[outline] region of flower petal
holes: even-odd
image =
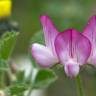
[[[69,29],[63,32],[58,34],[55,41],[55,46],[58,57],[60,60],[62,64],[66,65],[66,61],[67,62],[71,59],[78,64],[82,65],[82,64],[86,63],[87,60],[90,55],[91,49],[91,45],[89,40],[84,36],[80,33],[73,29]]]
[[[92,42],[90,43],[95,43],[95,45],[96,45],[95,41],[96,43],[95,39],[96,41],[96,16],[92,16],[89,20],[87,25],[84,29],[83,34],[88,37],[88,39]]]
[[[72,77],[70,78],[75,77],[78,75],[80,68],[78,64],[71,64],[73,63],[65,65],[64,69],[66,74],[68,75],[66,76]]]
[[[92,51],[90,57],[88,61],[89,63],[96,64],[96,16],[92,16],[88,22],[88,23],[83,32],[83,36],[84,34],[90,41],[92,45]]]
[[[51,49],[54,54],[56,55],[54,44],[55,39],[58,33],[57,29],[55,28],[51,20],[48,16],[42,16],[41,15],[40,20],[42,24],[44,33],[46,46]]]
[[[57,63],[57,59],[55,58],[50,50],[51,49],[49,49],[46,47],[42,45],[36,43],[32,45],[32,55],[38,64],[39,64],[43,67],[51,67],[52,65]]]

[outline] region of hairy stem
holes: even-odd
[[[78,94],[78,96],[84,96],[84,91],[83,93],[84,90],[83,89],[82,82],[79,74],[76,78],[76,82]]]

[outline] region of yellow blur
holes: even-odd
[[[2,18],[9,17],[11,14],[11,10],[12,4],[11,0],[0,0],[0,20]]]

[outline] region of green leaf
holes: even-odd
[[[0,72],[4,71],[8,71],[8,65],[4,60],[0,59]]]
[[[16,73],[17,81],[18,82],[23,83],[25,78],[25,74],[24,70],[21,70]]]
[[[0,88],[4,88],[5,86],[5,76],[8,71],[9,68],[7,67],[9,67],[7,62],[3,61],[5,60],[0,59]],[[8,80],[7,79],[7,81],[8,81]]]
[[[83,67],[85,70],[84,71],[91,75],[94,75],[92,76],[96,77],[96,69],[93,65],[89,64],[85,64]],[[82,71],[83,71],[83,70],[82,69]]]
[[[40,69],[37,73],[33,82],[33,88],[44,88],[48,86],[56,80],[57,78],[56,74],[51,70],[49,69]]]
[[[20,32],[7,32],[3,34],[0,40],[0,54],[1,58],[7,60],[11,54],[12,51],[17,37],[19,33]]]
[[[14,95],[16,95],[17,96],[17,95],[22,93],[28,89],[28,85],[24,84],[17,84],[15,85],[11,85],[11,86],[6,88],[5,91],[9,94],[13,96]]]
[[[31,44],[36,43],[44,44],[44,34],[42,30],[38,32],[33,35],[31,39],[31,43],[30,41]]]

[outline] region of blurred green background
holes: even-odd
[[[12,18],[18,22],[19,22],[20,28],[21,33],[18,39],[17,45],[16,52],[17,53],[21,54],[27,52],[28,48],[29,41],[33,34],[39,31],[42,27],[40,24],[40,20],[39,19],[40,15],[45,15],[45,14],[50,16],[54,22],[59,31],[62,31],[66,29],[67,28],[71,27],[78,29],[80,31],[82,31],[90,16],[91,16],[96,13],[96,1],[94,0],[13,0],[13,11]]]
[[[88,20],[91,16],[96,14],[96,0],[13,0],[13,6],[12,19],[17,21],[19,23],[20,27],[20,34],[18,38],[16,46],[14,51],[16,55],[26,54],[28,52],[29,46],[29,42],[32,36],[37,32],[42,29],[42,26],[40,25],[40,21],[39,19],[40,15],[49,15],[60,32],[68,28],[75,28],[81,32],[87,23]],[[66,77],[65,76],[63,69],[62,70],[62,71],[56,73],[58,74],[60,78],[53,84],[49,87],[47,92],[48,94],[48,96],[77,96],[75,84],[75,80],[72,80]],[[85,87],[86,96],[96,96],[96,76],[94,76],[86,72],[83,73],[86,73],[82,75],[83,81],[83,83]]]

